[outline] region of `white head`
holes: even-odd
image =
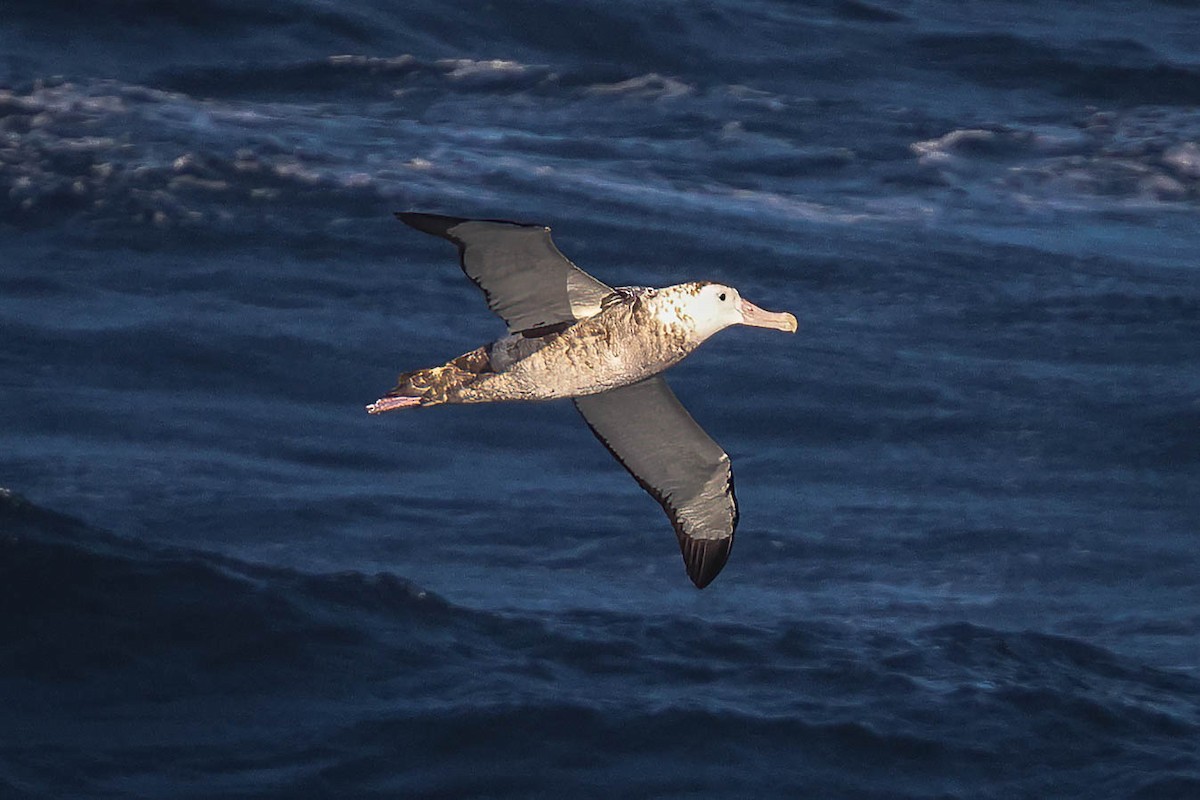
[[[699,340],[703,341],[724,328],[737,324],[776,329],[791,333],[797,330],[798,324],[794,315],[784,312],[768,312],[742,298],[736,289],[718,283],[699,282],[674,286],[661,290],[661,296],[668,301],[659,313],[664,323],[677,325],[680,320],[692,330]]]

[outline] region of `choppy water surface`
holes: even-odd
[[[0,789],[5,797],[725,796],[1185,798],[1200,795],[1200,225],[1200,13],[1186,4],[839,2],[405,4],[278,2],[95,6],[17,0],[0,31],[0,479],[0,734]],[[371,419],[362,410],[401,370],[446,360],[502,331],[454,263],[453,248],[395,223],[396,208],[547,222],[567,255],[611,285],[722,279],[765,307],[796,312],[800,335],[726,331],[671,374],[679,396],[734,459],[743,518],[731,563],[707,591],[691,588],[662,513],[594,441],[568,404],[450,408]]]

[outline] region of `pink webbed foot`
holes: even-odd
[[[381,398],[366,406],[367,412],[371,414],[377,414],[399,409],[408,408],[419,406],[422,399],[418,397],[400,396]]]

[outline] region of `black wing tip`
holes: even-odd
[[[697,589],[704,589],[716,578],[727,562],[731,552],[734,535],[740,519],[740,511],[735,494],[732,467],[726,458],[728,473],[726,488],[731,507],[731,517],[728,535],[717,538],[702,538],[690,536],[684,532],[678,510],[660,490],[650,484],[632,470],[608,440],[587,417],[577,400],[573,399],[573,404],[594,436],[648,494],[660,504],[671,520],[677,536],[688,576]]]
[[[422,232],[449,239],[449,231],[454,227],[469,220],[462,218],[445,215],[416,212],[399,212],[394,212],[395,217],[407,225]]]
[[[549,227],[543,224],[522,222],[505,219],[491,218],[467,218],[431,213],[408,211],[397,211],[393,214],[397,219],[418,230],[445,238],[452,238],[448,235],[449,230],[460,224],[468,222],[482,222],[508,225],[524,228],[534,228],[550,231]]]
[[[680,535],[679,540],[687,574],[697,589],[704,589],[716,578],[727,562],[732,548],[733,536],[716,539],[702,539]]]

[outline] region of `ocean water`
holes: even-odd
[[[294,0],[78,3],[8,0],[0,27],[0,681],[0,798],[642,797],[1033,798],[1200,798],[1200,10],[1190,3],[879,0],[463,3]],[[399,225],[391,212],[408,209],[548,223],[565,254],[613,286],[723,280],[763,307],[797,314],[797,336],[740,328],[722,333],[668,376],[681,399],[733,459],[743,520],[729,565],[706,591],[691,587],[663,513],[596,442],[568,403],[444,408],[370,418],[363,410],[402,370],[443,362],[502,333],[445,243]]]

